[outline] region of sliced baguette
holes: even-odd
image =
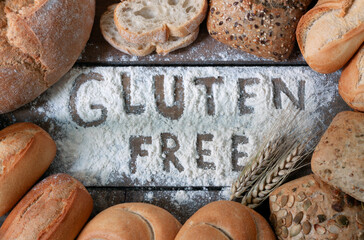
[[[364,41],[364,0],[319,0],[316,6],[301,18],[296,31],[298,44],[307,63],[316,71],[322,73],[329,73],[337,71],[349,61]]]
[[[185,37],[170,37],[168,41],[164,43],[151,43],[141,44],[131,43],[122,38],[118,32],[114,21],[113,14],[117,4],[109,6],[108,10],[103,14],[100,21],[100,25],[101,31],[106,41],[110,43],[113,47],[125,53],[132,55],[141,56],[145,56],[151,53],[156,50],[158,54],[165,55],[171,52],[189,45],[195,41],[197,37],[199,32],[199,28],[196,29],[190,34]]]
[[[154,42],[157,43],[164,43],[169,40],[169,36],[176,37],[185,37],[195,31],[204,19],[205,18],[208,6],[207,0],[127,0],[119,3],[114,12],[114,18],[118,31],[123,38],[129,42],[141,44]]]

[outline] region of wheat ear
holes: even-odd
[[[241,202],[245,205],[251,208],[254,208],[260,205],[269,195],[276,187],[280,185],[289,174],[294,171],[298,163],[302,161],[304,157],[303,153],[305,148],[305,144],[298,144],[288,155],[288,156],[283,158],[278,161],[274,168],[270,171],[256,184],[253,187],[243,198]]]
[[[282,142],[282,138],[278,137],[274,141],[270,141],[264,149],[252,159],[251,164],[247,165],[243,170],[241,174],[237,180],[232,184],[230,200],[233,200],[237,198],[242,198],[242,195],[250,189],[253,185],[261,176],[262,174],[271,162],[270,160],[272,159],[274,154],[275,154],[278,147]]]

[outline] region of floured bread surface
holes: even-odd
[[[138,44],[129,42],[122,38],[119,33],[116,27],[114,20],[114,11],[117,5],[118,4],[113,5],[109,6],[108,10],[102,15],[100,22],[100,27],[103,35],[106,40],[114,47],[120,51],[132,55],[141,56],[145,56],[151,53],[156,50],[158,54],[166,55],[168,53],[187,46],[194,42],[197,38],[199,31],[199,27],[193,32],[185,37],[169,37],[168,41],[164,43],[154,43]]]
[[[136,43],[159,42],[167,42],[169,35],[171,36],[184,37],[196,30],[205,17],[207,9],[207,0],[140,0],[132,1],[128,0],[120,3],[115,10],[115,21],[120,34],[128,41]]]

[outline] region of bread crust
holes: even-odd
[[[315,21],[316,21],[325,14],[329,14],[335,10],[339,10],[338,17],[344,18],[349,10],[356,1],[359,2],[360,0],[319,0],[315,7],[306,13],[301,19],[298,25],[296,33],[299,47],[308,65],[316,71],[322,73],[331,73],[336,71],[343,67],[355,53],[363,42],[364,40],[364,22],[360,22],[358,26],[349,30],[341,36],[332,36],[332,38],[338,37],[337,39],[324,44],[323,46],[315,46],[315,49],[309,49],[314,52],[310,55],[307,54],[306,47],[307,35]],[[316,33],[319,34],[324,34],[331,35],[327,32],[322,33]],[[335,22],[333,22],[331,26],[335,26]]]
[[[270,220],[273,225],[278,238],[294,240],[303,239],[314,239],[318,240],[331,239],[360,239],[364,236],[363,228],[364,226],[362,221],[364,212],[360,203],[349,196],[323,182],[313,174],[289,182],[276,189],[270,194],[269,201],[271,212]]]
[[[276,239],[266,220],[254,211],[236,202],[228,201],[219,201],[208,204],[199,210],[189,219],[186,222],[181,229],[176,237],[176,240],[189,240],[193,235],[197,239],[210,239],[223,240],[227,239],[242,240],[263,240]]]
[[[90,195],[82,184],[75,179],[66,174],[56,174],[45,179],[34,187],[17,205],[6,219],[0,230],[0,239],[41,239],[70,240],[75,238],[87,220],[91,213],[93,203]]]
[[[207,27],[210,35],[215,39],[230,46],[258,56],[276,61],[282,61],[289,58],[295,45],[295,31],[299,20],[312,0],[295,1],[283,1],[277,0],[261,1],[241,0],[243,1],[229,0],[210,0],[210,10],[208,14]]]
[[[103,239],[114,240],[122,239],[126,240],[141,239],[169,240],[173,240],[177,233],[181,227],[181,224],[169,213],[165,210],[154,205],[142,203],[124,203],[108,208],[99,214],[87,224],[79,236],[77,240],[87,240],[103,238]]]
[[[18,60],[10,68],[7,63],[0,59],[1,74],[6,74],[0,77],[0,86],[5,81],[7,87],[0,87],[0,114],[11,111],[31,101],[60,79],[74,64],[89,38],[92,28],[95,11],[95,0],[76,0],[64,1],[44,0],[22,6],[25,2],[10,0],[5,3],[2,3],[0,12],[4,12],[1,20],[7,23],[1,28],[0,45],[6,45],[17,51],[2,53]],[[11,70],[21,68],[25,58],[31,59],[31,64],[27,67],[32,72],[37,72],[41,75],[28,77],[27,72],[13,73]]]
[[[355,56],[350,61],[345,67],[342,72],[341,77],[339,81],[339,92],[344,101],[352,108],[358,111],[364,112],[364,82],[361,81],[364,79],[364,73],[360,74],[360,71],[364,72],[364,43]]]
[[[44,173],[48,168],[56,154],[56,146],[49,134],[39,127],[30,123],[17,123],[0,131],[0,217],[10,210],[31,187]]]
[[[340,189],[342,191],[356,199],[364,202],[364,179],[363,175],[364,169],[364,150],[363,146],[364,138],[364,113],[354,112],[346,111],[348,112],[342,112],[336,115],[326,132],[322,137],[313,154],[311,164],[313,172],[325,182]]]
[[[115,10],[114,18],[116,26],[122,38],[129,42],[134,43],[140,44],[153,43],[163,43],[167,42],[170,36],[175,37],[185,37],[195,31],[202,22],[206,16],[208,5],[207,1],[203,0],[203,4],[198,13],[196,13],[194,17],[190,19],[185,23],[179,26],[175,26],[172,24],[164,23],[159,27],[144,33],[139,33],[133,32],[128,29],[123,25],[121,20],[118,14],[124,6],[125,2],[132,2],[137,0],[129,0],[120,2]]]

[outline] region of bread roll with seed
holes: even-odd
[[[45,179],[34,187],[17,205],[11,212],[0,229],[0,239],[35,240],[39,239],[66,240],[73,240],[78,234],[89,217],[93,207],[93,202],[89,193],[81,183],[67,174],[56,174]]]
[[[115,240],[120,239],[127,240],[144,239],[167,240],[173,240],[182,225],[167,211],[154,205],[142,203],[124,203],[108,208],[100,213],[87,224],[79,236],[77,240],[85,240],[102,239]]]
[[[157,43],[164,43],[168,41],[170,36],[175,37],[185,37],[196,31],[196,30],[205,18],[208,6],[207,0],[128,0],[120,2],[115,10],[114,15],[115,23],[122,38],[128,42],[140,44]]]
[[[364,201],[364,113],[346,111],[348,112],[340,112],[333,120],[326,132],[322,137],[313,154],[311,164],[313,172],[325,182],[333,186],[338,188],[347,194],[360,201]]]
[[[0,131],[0,217],[10,210],[44,173],[48,169],[56,154],[56,146],[49,134],[39,127],[30,123],[17,123]]]
[[[217,240],[226,240],[230,239],[237,240],[265,240],[276,239],[274,233],[265,219],[253,210],[239,203],[230,201],[219,201],[208,204],[196,212],[183,226],[174,240],[189,240],[191,239],[208,240],[212,239]]]
[[[343,67],[352,57],[364,41],[364,0],[319,0],[315,7],[302,17],[297,28],[297,40],[302,53],[309,66],[319,73],[331,73],[336,71]]]
[[[275,190],[270,194],[269,201],[271,212],[271,222],[279,239],[314,239],[318,240],[331,239],[363,239],[364,235],[364,211],[361,206],[361,203],[340,191],[319,180],[315,175],[308,175],[285,184]]]
[[[0,114],[14,110],[27,103],[33,100],[61,78],[72,66],[77,59],[89,38],[93,23],[95,11],[95,0],[42,0],[34,1],[26,0],[22,1],[16,0],[0,1]]]
[[[358,111],[364,112],[364,43],[351,61],[348,64],[343,70],[341,77],[339,81],[339,92],[344,101],[352,108]]]
[[[295,45],[295,31],[299,20],[312,0],[302,0],[284,1],[278,0],[260,1],[240,0],[242,1],[232,0],[211,0],[207,24],[209,34],[215,39],[230,46],[261,57],[271,59],[275,61],[281,61],[287,59],[290,55]]]
[[[145,56],[150,54],[156,50],[158,54],[165,55],[171,52],[189,45],[195,41],[197,37],[199,32],[199,28],[198,28],[190,34],[185,37],[169,37],[168,41],[164,43],[151,43],[141,44],[131,43],[122,38],[119,33],[116,27],[114,20],[114,11],[117,5],[118,4],[116,4],[109,6],[107,11],[103,14],[100,21],[100,25],[101,31],[106,41],[107,41],[115,48],[125,53],[132,55],[141,56]]]

